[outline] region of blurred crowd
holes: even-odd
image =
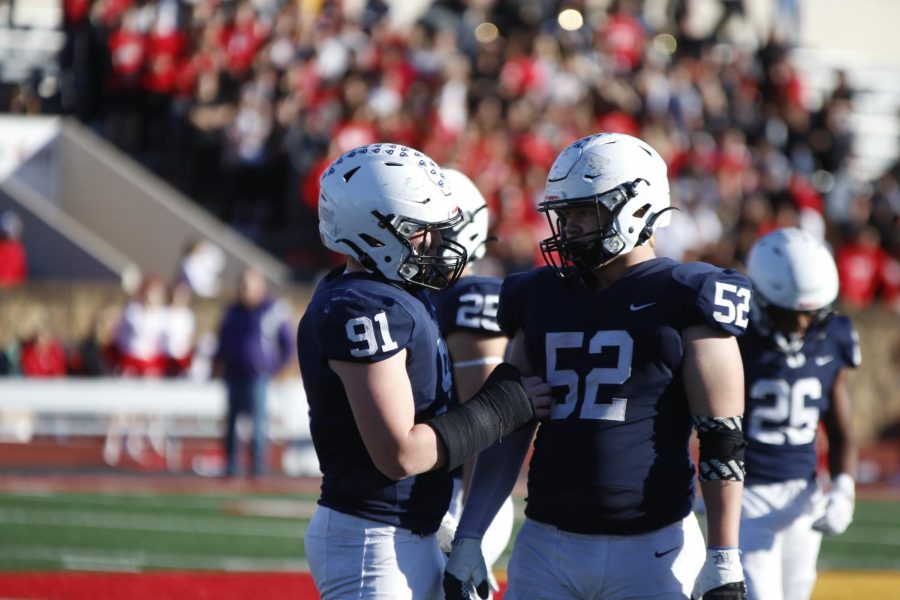
[[[108,304],[94,317],[84,339],[68,340],[58,335],[49,321],[47,312],[38,306],[21,312],[21,318],[14,323],[6,323],[14,330],[4,338],[5,344],[0,349],[0,375],[49,378],[66,376],[183,377],[206,378],[209,373],[209,356],[196,351],[196,319],[190,304],[191,292],[186,284],[179,282],[169,285],[155,274],[144,279],[138,290],[121,305]],[[194,365],[195,353],[199,358]]]
[[[361,144],[387,140],[420,148],[444,166],[453,166],[470,175],[488,200],[496,242],[489,251],[501,272],[520,271],[540,262],[536,241],[547,236],[546,225],[535,211],[549,166],[559,150],[578,137],[598,131],[619,131],[642,137],[657,149],[670,164],[673,201],[680,211],[658,236],[659,254],[740,268],[753,241],[775,227],[795,225],[811,230],[831,244],[840,269],[843,301],[854,308],[881,302],[900,311],[900,164],[873,179],[863,177],[853,150],[849,116],[854,90],[842,74],[831,92],[812,106],[789,56],[800,17],[793,2],[781,0],[768,28],[752,22],[740,0],[721,1],[714,17],[705,19],[691,0],[444,0],[390,3],[372,0],[67,0],[61,106],[229,223],[289,263],[300,278],[310,277],[334,260],[319,245],[316,214],[318,175],[335,156]],[[27,110],[27,102],[5,108]]]
[[[47,377],[79,376],[160,377],[207,379],[212,373],[219,346],[215,331],[203,332],[198,330],[195,312],[196,299],[202,298],[224,303],[241,295],[240,282],[235,282],[234,290],[222,290],[221,279],[224,257],[221,249],[206,240],[197,240],[187,246],[171,280],[153,273],[138,281],[120,302],[104,301],[92,315],[87,332],[81,339],[68,339],[55,329],[46,309],[40,305],[19,306],[7,305],[0,326],[0,376]],[[0,289],[25,283],[25,278],[3,277],[5,269],[0,269]],[[5,231],[3,223],[20,223],[14,212],[9,211],[0,216],[0,231]],[[7,256],[0,236],[0,260]]]

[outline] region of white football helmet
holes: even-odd
[[[748,258],[748,274],[754,285],[753,299],[760,309],[759,318],[766,319],[772,309],[799,312],[816,312],[815,323],[822,322],[832,314],[839,293],[839,284],[837,268],[829,250],[815,237],[799,228],[782,228],[774,231],[757,240],[751,249]],[[770,323],[760,323],[766,328]]]
[[[450,239],[462,245],[466,250],[469,263],[482,258],[486,251],[486,243],[488,239],[488,227],[489,217],[486,200],[469,177],[457,170],[448,168],[443,170],[445,177],[462,214],[462,222],[442,234],[445,239]]]
[[[657,152],[643,141],[629,135],[614,133],[602,133],[585,137],[570,145],[557,157],[548,175],[543,202],[539,203],[539,212],[546,213],[553,235],[540,243],[545,262],[563,276],[579,275],[601,266],[649,240],[657,228],[667,226],[670,221],[670,202],[667,166]],[[598,225],[596,230],[576,237],[566,237],[559,211],[593,205],[597,213]],[[612,215],[608,220],[601,213],[601,205]]]
[[[461,215],[440,167],[424,153],[402,145],[385,143],[359,147],[336,159],[321,176],[318,210],[320,233],[326,248],[357,259],[367,270],[379,273],[389,280],[434,289],[446,289],[457,279],[466,261],[466,249],[451,240],[444,240],[441,246],[425,250],[422,244],[416,246],[410,241],[416,234],[453,227],[461,221]]]

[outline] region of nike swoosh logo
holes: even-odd
[[[633,304],[635,303],[630,304],[629,309],[632,312],[641,310],[652,306],[656,304],[656,302],[651,302],[645,304],[639,305]]]
[[[673,552],[679,549],[680,545],[673,548],[663,551],[664,552],[655,551],[655,557],[659,558],[660,557],[664,556]]]
[[[815,362],[817,366],[823,366],[833,361],[834,357],[830,355],[825,356],[819,356],[815,357]]]

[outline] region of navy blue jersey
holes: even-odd
[[[458,331],[494,336],[502,335],[497,320],[497,314],[502,278],[482,276],[465,276],[458,280],[451,288],[432,294],[431,299],[434,305],[439,326],[445,338]],[[464,475],[462,466],[452,471],[453,476],[459,479]],[[458,398],[454,395],[453,401],[458,403]]]
[[[656,529],[684,518],[692,510],[694,467],[688,450],[692,424],[681,374],[684,353],[683,332],[687,327],[704,324],[734,335],[742,334],[748,322],[750,284],[743,274],[700,263],[683,264],[660,257],[638,264],[605,290],[591,291],[578,280],[558,278],[549,267],[507,278],[501,292],[499,324],[511,336],[520,328],[524,334],[526,356],[531,370],[553,387],[560,400],[552,407],[550,419],[540,424],[529,471],[526,516],[580,534],[634,534]]]
[[[847,317],[835,316],[824,325],[808,331],[800,350],[791,354],[779,350],[772,336],[762,334],[753,326],[740,341],[745,373],[745,433],[748,443],[745,455],[747,484],[810,478],[815,476],[817,461],[816,438],[820,419],[829,409],[832,389],[839,371],[847,367],[855,368],[861,363],[857,335]]]
[[[502,279],[497,277],[473,276],[466,276],[457,281],[450,289],[432,295],[440,329],[445,337],[456,331],[464,331],[494,336],[502,334],[497,323],[497,313]]]
[[[328,365],[329,360],[370,363],[380,361],[407,349],[406,367],[415,402],[416,421],[420,422],[445,411],[452,394],[452,380],[448,354],[429,302],[424,293],[413,293],[366,273],[343,274],[337,270],[320,283],[299,325],[298,350],[301,372],[309,403],[311,435],[323,474],[322,493],[318,503],[338,511],[402,527],[416,532],[429,533],[436,531],[448,507],[451,490],[451,478],[443,469],[396,481],[389,479],[375,467],[360,436],[341,381]]]

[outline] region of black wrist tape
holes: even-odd
[[[699,471],[699,480],[704,481],[722,480],[731,481],[743,481],[745,477],[744,458],[744,449],[746,445],[742,429],[742,417],[694,417],[694,422],[700,444]]]
[[[520,381],[521,373],[516,367],[508,363],[501,363],[491,373],[478,392],[469,400],[461,405],[456,405],[443,414],[428,420],[426,424],[433,428],[447,449],[447,469],[453,469],[534,419],[533,406]]]

